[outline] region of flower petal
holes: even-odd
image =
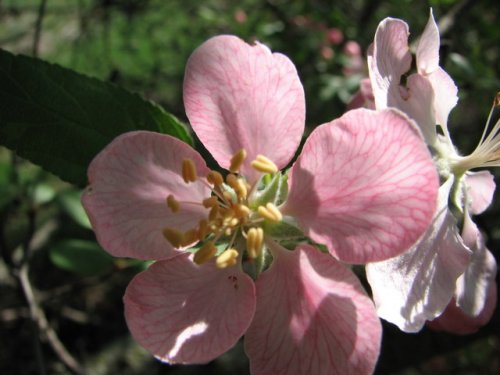
[[[174,255],[173,248],[162,235],[162,229],[168,226],[183,230],[187,230],[197,225],[198,221],[207,215],[206,210],[200,205],[187,204],[182,206],[180,212],[173,214],[167,206],[166,197],[172,193],[178,201],[200,201],[210,195],[210,191],[201,181],[186,185],[181,176],[181,166],[184,157],[192,159],[201,175],[209,173],[205,163],[199,154],[186,144],[172,137],[151,132],[138,131],[127,133],[118,137],[97,155],[91,163],[88,170],[89,185],[82,198],[82,203],[89,217],[99,242],[103,248],[115,256],[130,257],[142,259],[161,259]]]
[[[472,256],[471,261],[465,272],[457,281],[457,286],[455,298],[458,306],[462,309],[464,313],[472,317],[477,316],[483,311],[491,285],[495,283],[495,279],[497,271],[497,265],[494,257],[486,247],[483,236],[476,225],[471,219],[466,211],[464,218],[462,237],[464,241],[472,251]]]
[[[384,109],[391,106],[395,106],[393,102],[398,102],[401,96],[399,84],[401,76],[410,69],[412,58],[408,45],[408,38],[409,32],[408,25],[404,22],[400,20],[391,18],[385,18],[379,25],[376,32],[374,42],[368,52],[368,67],[377,109]]]
[[[403,100],[402,96],[392,103],[393,106],[401,110],[417,123],[424,136],[426,143],[430,145],[435,145],[437,135],[436,130],[436,122],[434,106],[435,99],[434,96],[434,91],[431,83],[426,77],[416,74],[411,74],[407,80],[407,87],[406,96]]]
[[[449,179],[440,189],[438,210],[430,227],[421,239],[410,250],[395,258],[382,262],[368,264],[366,268],[367,277],[372,289],[374,300],[380,317],[396,325],[405,332],[417,332],[422,328],[426,320],[433,319],[441,314],[453,296],[457,279],[465,270],[469,262],[471,253],[460,238],[456,226],[456,222],[448,209],[448,195],[454,179]]]
[[[480,171],[478,172],[469,172],[465,174],[464,179],[467,190],[467,197],[471,215],[476,215],[480,214],[486,210],[489,206],[491,204],[496,186],[493,175],[488,171]]]
[[[483,309],[478,316],[472,317],[464,313],[456,304],[454,298],[449,304],[441,316],[432,321],[427,323],[430,328],[437,331],[444,331],[463,335],[475,333],[483,326],[489,322],[495,310],[497,298],[497,286],[494,280],[488,291],[486,302]]]
[[[198,137],[222,167],[229,168],[231,156],[243,147],[247,152],[247,159],[241,170],[243,174],[252,181],[256,179],[256,171],[251,168],[250,163],[259,154],[263,154],[274,162],[280,169],[286,166],[293,156],[300,142],[305,122],[305,101],[303,88],[293,63],[284,55],[271,52],[267,47],[259,43],[252,46],[233,36],[228,35],[211,38],[197,49],[190,58],[187,65],[184,83],[184,102],[189,120]]]
[[[245,350],[250,359],[251,371],[253,375],[270,374],[276,375],[323,374],[371,374],[379,354],[381,334],[381,326],[371,301],[365,293],[355,275],[347,268],[331,257],[307,245],[299,246],[295,251],[289,251],[271,244],[274,260],[270,268],[261,275],[257,282],[257,308],[255,317],[245,337]]]
[[[145,271],[137,275],[128,286],[124,298],[126,320],[134,338],[144,347],[158,358],[169,363],[205,363],[217,357],[232,347],[248,328],[255,311],[255,287],[252,280],[238,267],[230,267],[221,270],[215,267],[213,262],[198,266],[190,260],[186,253],[170,259],[156,262]]]
[[[417,66],[418,72],[421,74],[430,74],[439,68],[439,57],[440,39],[439,30],[433,16],[432,9],[431,9],[428,21],[419,41],[416,54]]]
[[[442,68],[439,68],[427,77],[433,87],[434,95],[434,107],[436,123],[440,125],[444,133],[448,134],[447,123],[449,114],[456,105],[458,101],[458,89],[453,80]]]
[[[438,177],[429,152],[419,132],[406,116],[396,110],[372,111],[365,109],[358,109],[349,112],[340,118],[315,129],[304,145],[303,151],[289,172],[289,197],[281,212],[295,217],[301,228],[316,242],[325,244],[333,255],[346,262],[359,263],[382,260],[398,255],[412,245],[423,233],[431,222],[435,209],[438,187]]]

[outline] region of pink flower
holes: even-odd
[[[246,331],[245,345],[253,374],[371,373],[380,348],[381,328],[372,303],[352,271],[340,262],[361,263],[393,257],[416,241],[432,220],[438,184],[437,175],[418,129],[398,110],[374,111],[359,109],[314,130],[306,141],[303,150],[287,174],[277,171],[289,164],[301,140],[305,118],[304,92],[293,64],[284,55],[273,53],[261,43],[251,46],[232,36],[218,36],[207,41],[193,53],[187,64],[184,86],[185,109],[195,133],[222,168],[230,171],[225,180],[219,172],[209,170],[199,154],[188,145],[169,136],[142,131],[127,133],[117,138],[93,160],[88,170],[90,185],[82,198],[100,244],[113,255],[157,260],[132,280],[124,296],[126,320],[134,338],[160,360],[170,363],[205,363],[228,351]],[[317,251],[317,243],[326,245],[328,252]]]
[[[377,110],[394,107],[403,111],[416,121],[433,153],[437,168],[443,182],[439,191],[438,206],[432,225],[418,243],[401,256],[383,262],[368,264],[367,269],[368,279],[372,287],[379,316],[395,324],[404,331],[413,332],[420,330],[426,320],[432,320],[441,314],[453,298],[457,306],[469,320],[482,314],[481,322],[488,321],[493,310],[486,307],[489,290],[495,287],[496,262],[486,246],[481,234],[469,215],[482,213],[491,203],[495,186],[492,175],[488,171],[470,172],[474,168],[500,165],[500,140],[497,133],[500,127],[498,122],[486,138],[486,131],[476,150],[469,156],[461,156],[452,143],[447,126],[448,115],[457,102],[457,89],[452,79],[439,65],[439,32],[431,12],[428,22],[418,44],[416,55],[417,72],[410,74],[406,80],[406,87],[400,84],[401,78],[410,68],[412,58],[408,45],[408,25],[400,20],[388,18],[379,24],[373,44],[370,48],[368,60],[371,82]],[[436,124],[440,127],[444,135],[439,135],[436,130]],[[486,309],[490,312],[487,320],[482,312]],[[457,222],[463,222],[461,233],[457,226]],[[441,326],[451,329],[458,324]],[[464,326],[469,323],[463,320]]]

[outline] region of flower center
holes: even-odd
[[[251,186],[239,172],[247,156],[246,151],[242,149],[232,156],[228,173],[225,178],[217,171],[211,169],[205,178],[199,178],[194,162],[189,159],[185,159],[182,164],[182,177],[186,184],[200,180],[211,188],[211,196],[204,199],[200,202],[193,202],[179,201],[171,194],[166,199],[167,205],[174,214],[182,210],[183,205],[192,204],[202,205],[209,211],[206,218],[199,221],[196,226],[185,232],[170,227],[164,228],[163,234],[173,247],[187,247],[199,241],[200,245],[194,256],[194,262],[201,265],[216,256],[216,267],[223,268],[235,265],[245,249],[248,257],[254,259],[261,254],[264,242],[264,234],[263,223],[268,222],[278,222],[282,221],[282,215],[278,207],[271,202],[256,205],[253,197],[257,182]],[[265,175],[274,174],[278,172],[276,165],[269,159],[259,154],[251,163],[252,168]],[[247,246],[238,246],[242,242]]]
[[[484,130],[478,145],[474,151],[470,155],[463,157],[459,156],[456,160],[451,160],[451,168],[455,175],[461,175],[467,171],[475,168],[484,167],[500,167],[500,120],[497,120],[490,131],[489,130],[495,108],[500,106],[500,93],[497,93]]]

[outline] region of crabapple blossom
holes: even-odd
[[[314,130],[305,142],[303,150],[289,171],[279,172],[290,163],[300,143],[305,121],[305,94],[292,61],[260,44],[250,45],[233,36],[217,36],[205,42],[188,59],[184,83],[184,101],[187,115],[197,136],[225,172],[209,169],[198,152],[188,145],[170,136],[141,131],[122,134],[97,155],[88,168],[89,185],[82,199],[100,244],[112,255],[156,260],[150,267],[131,280],[124,297],[126,321],[135,339],[156,357],[168,363],[207,363],[231,348],[246,331],[245,348],[253,374],[316,374],[320,373],[367,374],[373,371],[380,349],[381,327],[373,305],[352,270],[341,262],[362,263],[393,258],[415,242],[426,229],[434,213],[439,179],[419,130],[402,112],[390,109],[377,112],[365,109],[355,110]]]
[[[489,133],[490,118],[477,148],[468,156],[460,155],[453,144],[447,127],[448,115],[458,101],[456,87],[452,79],[439,65],[439,31],[431,12],[430,17],[416,49],[416,72],[406,77],[406,85],[400,85],[401,77],[409,71],[412,59],[408,44],[408,26],[404,21],[390,18],[383,20],[378,26],[373,44],[369,49],[368,62],[372,90],[376,109],[398,108],[416,121],[433,153],[436,166],[442,182],[439,192],[438,207],[432,224],[419,241],[407,252],[393,259],[367,265],[367,276],[372,288],[379,316],[395,324],[404,331],[413,332],[420,330],[427,320],[432,320],[443,313],[453,315],[449,319],[444,317],[440,328],[462,333],[471,332],[490,319],[496,299],[496,293],[489,292],[495,288],[496,263],[494,258],[486,247],[482,234],[469,216],[482,213],[492,201],[495,185],[492,174],[487,171],[471,172],[475,168],[500,166],[500,138],[498,134],[500,126],[498,121]],[[442,135],[437,132],[436,124],[441,129]],[[460,329],[461,316],[463,324]]]

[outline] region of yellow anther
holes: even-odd
[[[245,159],[247,155],[246,151],[244,149],[240,149],[236,154],[234,154],[230,161],[230,166],[229,168],[230,172],[234,173],[238,173],[239,170]]]
[[[216,262],[216,266],[219,268],[226,268],[232,266],[233,266],[237,263],[238,253],[236,250],[231,248],[225,251],[220,255],[217,257]]]
[[[500,106],[500,92],[498,92],[495,97],[494,99],[494,103],[493,105],[494,107],[499,106]]]
[[[271,221],[275,221],[278,222],[282,220],[282,215],[278,208],[273,204],[271,203],[267,203],[265,207],[263,206],[259,206],[258,208],[258,212],[262,217]]]
[[[193,244],[201,239],[199,235],[199,233],[198,229],[194,228],[195,229],[191,229],[184,233],[183,237],[182,246],[182,247],[186,247]]]
[[[193,261],[199,265],[204,263],[211,259],[211,258],[215,256],[217,250],[213,242],[210,241],[206,243],[195,253]]]
[[[218,215],[220,208],[220,206],[216,205],[217,206],[213,206],[210,211],[208,217],[209,221],[212,221],[216,219]]]
[[[269,173],[273,174],[279,171],[276,165],[271,160],[264,156],[259,154],[260,155],[257,155],[256,159],[251,162],[251,166],[258,171],[264,173]]]
[[[184,159],[182,165],[182,176],[185,183],[193,182],[196,181],[197,177],[197,172],[196,167],[192,159]]]
[[[246,205],[241,204],[237,204],[233,206],[233,208],[235,216],[236,217],[240,219],[246,218],[250,215],[251,211]]]
[[[262,228],[250,228],[247,233],[247,251],[250,258],[256,258],[260,253],[262,249],[263,243],[264,233]]]
[[[167,239],[172,246],[177,248],[182,246],[184,239],[184,235],[181,231],[174,228],[173,228],[165,227],[162,232],[163,236]]]
[[[276,218],[275,221],[281,221],[282,219],[282,215],[280,211],[274,204],[269,202],[269,203],[266,204],[266,208],[267,208],[269,212],[271,212],[274,217]]]
[[[204,199],[202,203],[205,208],[209,208],[214,207],[218,202],[218,198],[215,196],[214,196]]]
[[[240,223],[239,219],[238,219],[234,217],[229,221],[229,226],[234,227],[235,227]]]
[[[242,200],[246,199],[248,194],[248,190],[247,185],[245,182],[240,179],[238,179],[237,188],[236,186],[235,190],[239,199]]]
[[[208,221],[205,219],[203,219],[199,221],[198,235],[200,239],[200,240],[204,238],[205,238],[208,233],[209,229],[208,225]]]
[[[207,174],[207,181],[211,184],[215,185],[216,186],[221,186],[224,181],[223,177],[222,176],[219,172],[212,170]]]
[[[234,189],[236,189],[238,184],[238,178],[233,174],[228,174],[226,177],[226,183]]]
[[[171,210],[173,213],[177,213],[180,209],[180,203],[176,200],[174,196],[170,194],[166,199],[167,205]]]

